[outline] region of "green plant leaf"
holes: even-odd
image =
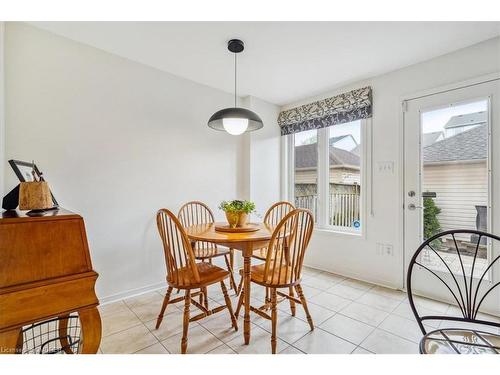
[[[229,202],[227,201],[222,201],[219,206],[219,209],[223,210],[225,212],[244,212],[248,214],[249,214],[255,211],[255,204],[252,202],[244,200],[234,200]]]

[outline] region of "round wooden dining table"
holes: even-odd
[[[267,247],[272,235],[273,228],[263,223],[258,223],[258,230],[251,232],[228,232],[216,231],[215,226],[222,225],[226,223],[209,223],[190,226],[186,228],[187,235],[191,241],[204,241],[227,247],[241,251],[244,261],[244,267],[243,282],[245,292],[244,295],[244,338],[245,344],[249,344],[250,340],[250,274],[251,260],[254,250],[260,248]]]

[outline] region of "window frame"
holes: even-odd
[[[372,166],[371,164],[373,157],[368,158],[368,154],[372,152],[371,131],[371,119],[360,119],[360,135],[361,139],[360,160],[360,180],[361,184],[360,197],[360,213],[361,229],[357,230],[341,226],[328,225],[329,219],[328,214],[329,198],[328,194],[329,190],[329,127],[317,129],[318,151],[317,189],[318,193],[317,201],[318,213],[318,220],[315,224],[315,230],[338,234],[365,238],[366,234],[367,220],[367,202],[371,201],[371,188],[368,184],[372,178],[371,174]],[[295,203],[295,170],[294,133],[283,137],[284,149],[283,158],[284,156],[283,169],[284,173],[283,182],[285,197],[289,202]]]

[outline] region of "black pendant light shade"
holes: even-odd
[[[226,108],[218,111],[211,116],[208,122],[208,126],[213,129],[216,130],[226,131],[223,123],[224,119],[248,119],[248,125],[246,131],[252,131],[257,130],[263,127],[263,123],[260,117],[256,113],[244,108],[232,107],[234,108]]]
[[[235,58],[234,97],[234,107],[226,108],[218,111],[212,115],[208,121],[208,126],[214,130],[225,131],[232,135],[238,135],[247,132],[257,130],[263,127],[263,123],[261,118],[256,113],[244,108],[237,107],[237,95],[236,91],[237,87],[237,54],[244,50],[244,44],[241,40],[233,39],[228,42],[228,50],[234,54]]]

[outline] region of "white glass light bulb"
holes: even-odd
[[[247,130],[249,122],[249,120],[244,118],[223,118],[222,121],[225,131],[232,135],[239,135],[243,133]]]

